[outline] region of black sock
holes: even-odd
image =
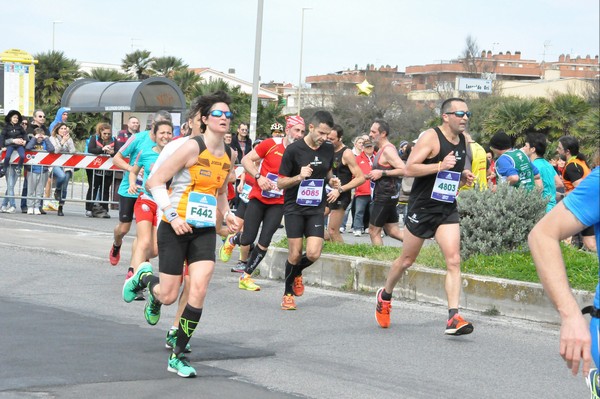
[[[184,352],[184,350],[197,326],[202,314],[202,308],[194,308],[188,302],[179,320],[179,328],[177,331],[177,336],[176,345],[173,351],[176,356]]]
[[[150,290],[150,286],[153,285],[157,284],[159,282],[159,278],[149,273],[143,274],[140,280],[140,284],[139,284],[142,288],[146,288],[147,286]]]
[[[285,289],[284,293],[285,295],[289,294],[293,295],[293,287],[292,289],[294,279],[295,277],[294,273],[297,266],[292,264],[287,261],[286,260],[285,269]]]
[[[262,249],[257,245],[252,251],[248,259],[247,264],[245,271],[247,274],[251,275],[258,266],[262,260],[265,256],[267,251]]]
[[[302,274],[302,271],[310,266],[314,263],[313,261],[309,260],[305,253],[303,255],[296,269],[297,270],[296,275],[297,276]]]
[[[456,308],[450,308],[449,311],[449,315],[448,319],[450,319],[456,314],[458,314],[458,309]]]
[[[392,293],[387,293],[387,292],[384,288],[381,293],[381,299],[387,301],[391,301],[392,297]]]
[[[128,272],[130,272],[134,273],[134,268],[130,266],[128,269]]]

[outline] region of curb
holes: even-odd
[[[501,315],[534,321],[552,323],[560,323],[559,315],[540,284],[523,282],[468,274],[462,274],[462,282],[460,308],[479,312],[496,311]],[[339,289],[351,292],[374,292],[384,285],[390,266],[390,262],[373,261],[365,258],[323,254],[320,259],[303,272],[304,284]],[[444,286],[446,273],[442,270],[432,269],[419,265],[414,265],[409,269],[396,286],[393,297],[447,306],[447,302]],[[261,277],[283,280],[288,249],[271,247],[259,268]],[[594,293],[580,290],[572,290],[581,308],[593,303]]]

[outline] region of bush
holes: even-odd
[[[466,259],[477,254],[492,255],[527,248],[527,235],[536,223],[544,214],[547,201],[542,198],[541,194],[537,189],[529,192],[522,188],[517,189],[506,184],[499,184],[495,193],[489,190],[481,191],[476,189],[461,191],[457,201],[460,216],[461,240],[461,258]]]

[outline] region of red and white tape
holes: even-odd
[[[62,154],[42,152],[28,151],[27,150],[24,162],[25,165],[36,165],[53,167],[54,166],[91,169],[110,170],[121,170],[113,165],[112,158],[109,156],[102,156],[79,154]],[[11,163],[14,164],[19,161],[19,155],[14,151],[11,157]],[[4,160],[5,156],[5,152],[2,152],[1,159]]]

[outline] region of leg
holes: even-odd
[[[340,230],[344,216],[344,209],[342,208],[331,210],[329,215],[329,219],[328,230],[331,241],[343,243],[343,239]]]
[[[460,258],[460,235],[459,224],[444,224],[439,226],[435,234],[436,242],[438,243],[446,261],[447,271],[445,286],[449,308],[458,308],[460,295],[461,283]]]
[[[402,241],[404,236],[403,231],[399,226],[398,223],[388,223],[384,225],[384,229],[388,236],[389,236],[397,240]]]

